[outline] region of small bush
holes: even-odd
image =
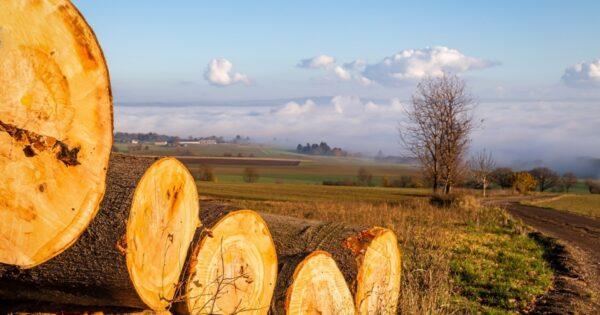
[[[600,194],[600,181],[589,179],[591,180],[586,180],[586,184],[590,193],[593,194]]]
[[[358,186],[358,184],[356,182],[349,180],[336,181],[330,180],[326,180],[322,182],[323,185],[328,186]]]
[[[257,170],[253,168],[245,168],[243,174],[243,178],[245,182],[249,183],[253,183],[257,182],[260,176],[259,175]]]
[[[392,186],[392,182],[390,180],[387,176],[383,176],[382,179],[381,183],[382,187],[390,187]]]
[[[362,167],[358,170],[357,179],[357,183],[362,186],[371,186],[372,184],[372,180],[373,176],[372,175],[366,168]]]
[[[462,197],[462,195],[457,193],[443,194],[445,193],[436,193],[430,197],[430,203],[436,206],[441,207],[450,207],[454,205],[458,205],[459,202]]]
[[[215,182],[216,180],[212,167],[208,166],[202,166],[199,171],[198,174],[198,180],[202,181]]]
[[[400,177],[400,178],[393,181],[391,186],[393,187],[404,188],[418,188],[422,187],[422,185],[419,180],[415,177],[410,175],[404,175]]]
[[[535,189],[538,185],[538,183],[536,179],[528,172],[517,172],[519,173],[515,173],[513,184],[514,189],[523,194],[531,191]]]

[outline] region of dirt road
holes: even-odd
[[[559,240],[559,243],[564,245],[565,253],[554,257],[554,262],[559,265],[559,278],[552,296],[548,299],[558,299],[558,303],[563,303],[561,307],[569,308],[560,311],[580,313],[595,312],[600,312],[600,306],[597,301],[600,296],[600,220],[565,212],[531,206],[522,205],[517,202],[507,202],[503,204],[511,215],[545,235]],[[557,311],[557,305],[549,305],[549,312]],[[539,313],[546,313],[545,309],[540,308]],[[557,300],[549,302],[556,304]],[[581,309],[582,307],[589,308],[588,310]]]

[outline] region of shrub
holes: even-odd
[[[326,180],[322,182],[323,185],[328,186],[357,186],[357,183],[353,181],[349,180],[334,181],[332,180]]]
[[[357,183],[362,186],[371,186],[372,182],[372,175],[366,168],[362,167],[358,170],[357,179]]]
[[[382,187],[390,187],[392,186],[392,182],[390,180],[387,176],[383,176],[382,179],[382,184],[381,182]]]
[[[422,187],[422,185],[418,178],[415,177],[410,175],[404,175],[399,178],[392,181],[391,185],[392,187],[405,188],[418,188]]]
[[[593,194],[600,194],[600,181],[594,180],[588,179],[590,180],[586,180],[586,184],[590,193]]]
[[[539,185],[538,184],[537,180],[528,172],[517,172],[514,177],[513,184],[514,189],[518,191],[520,193],[526,193],[535,189],[535,187]]]
[[[249,183],[253,183],[257,182],[260,176],[259,175],[257,170],[253,168],[245,168],[243,174],[243,178],[245,182]]]
[[[462,195],[458,193],[451,193],[447,194],[441,193],[435,193],[437,194],[433,194],[430,198],[430,203],[436,206],[443,207],[450,207],[454,205],[458,205],[462,197]]]
[[[216,180],[212,167],[208,166],[201,166],[198,175],[198,180],[202,181],[215,182]]]
[[[514,173],[512,169],[510,168],[500,167],[502,168],[497,168],[490,174],[492,182],[496,183],[498,185],[503,188],[509,188],[513,187],[514,181]]]

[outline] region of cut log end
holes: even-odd
[[[315,251],[309,255],[296,267],[291,285],[288,289],[286,295],[286,314],[355,314],[355,308],[351,293],[342,274],[330,254],[322,251]]]
[[[86,228],[98,210],[105,188],[105,179],[112,141],[112,100],[108,72],[102,52],[91,29],[69,0],[20,1],[0,1],[0,108],[0,173],[4,179],[0,183],[0,262],[28,268],[41,264],[68,248]]]
[[[277,257],[274,244],[267,225],[259,215],[253,211],[247,210],[229,212],[209,229],[192,255],[192,261],[186,287],[185,304],[187,312],[195,314],[234,314],[239,313],[266,314],[271,301],[277,278]]]
[[[126,234],[125,246],[127,266],[133,284],[143,302],[154,310],[164,310],[171,304],[184,266],[188,249],[193,239],[195,231],[200,224],[199,215],[198,196],[194,179],[185,167],[178,160],[171,158],[163,158],[155,163],[145,172],[134,193]]]
[[[357,289],[355,300],[359,314],[396,314],[396,310],[400,291],[401,263],[401,256],[397,239],[394,233],[388,229],[376,227],[362,232],[360,236],[356,239],[350,239],[346,241],[352,250],[359,250],[364,253],[357,277]]]

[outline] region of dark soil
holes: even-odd
[[[598,299],[600,295],[600,220],[565,212],[555,210],[523,205],[513,202],[503,204],[511,215],[540,232],[530,235],[546,248],[546,258],[551,264],[556,273],[556,277],[552,289],[545,295],[537,301],[530,313],[537,314],[600,314],[600,305]]]

